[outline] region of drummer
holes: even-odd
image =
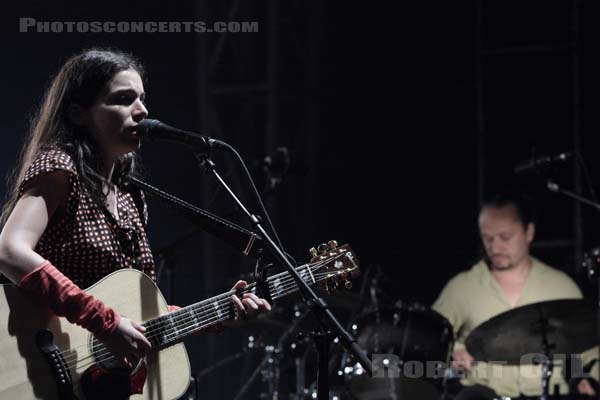
[[[512,194],[502,194],[483,204],[479,214],[479,230],[486,256],[469,270],[460,273],[448,282],[432,308],[447,318],[454,328],[456,341],[453,353],[453,369],[461,373],[463,386],[455,400],[486,400],[501,396],[537,396],[542,395],[541,368],[530,366],[513,366],[476,363],[465,347],[464,343],[469,333],[480,324],[494,316],[516,307],[538,302],[562,299],[580,299],[583,295],[573,280],[566,274],[543,263],[530,255],[530,246],[535,234],[531,203],[524,196]],[[569,393],[568,384],[557,368],[550,382],[551,394],[555,385],[559,385],[561,394]],[[586,379],[573,383],[580,394],[595,395],[596,383]],[[594,360],[596,352],[592,350],[581,355],[584,364]],[[592,370],[592,376],[598,377],[597,363]]]

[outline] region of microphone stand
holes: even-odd
[[[274,261],[290,274],[304,297],[309,308],[316,317],[320,325],[322,335],[317,342],[319,362],[318,379],[320,383],[318,387],[318,400],[328,400],[329,396],[327,377],[327,364],[321,360],[328,360],[329,341],[338,336],[340,341],[348,351],[352,353],[368,374],[372,377],[372,364],[351,334],[346,331],[335,317],[324,300],[318,296],[307,283],[303,280],[289,260],[271,238],[262,225],[259,217],[249,212],[216,170],[216,166],[209,156],[208,151],[195,153],[202,167],[208,172],[213,174],[219,183],[234,201],[240,209],[248,218],[263,240],[263,244],[270,252]]]
[[[548,190],[556,193],[560,193],[566,196],[593,207],[600,212],[600,204],[581,196],[576,193],[563,188],[549,178],[546,185]]]

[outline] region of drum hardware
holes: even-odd
[[[289,344],[289,353],[294,357],[295,377],[295,393],[290,395],[290,400],[303,400],[307,398],[311,392],[306,387],[305,376],[307,345],[307,341],[302,338],[297,336],[295,341]]]
[[[299,333],[297,338],[301,339],[305,337],[311,339],[309,340],[313,343],[317,353],[318,372],[317,373],[317,397],[326,397],[331,398],[331,392],[329,389],[329,355],[330,343],[336,339],[332,332],[320,330],[322,331],[314,331],[306,333]]]
[[[596,346],[596,317],[594,305],[589,301],[578,299],[568,299],[540,302],[512,309],[488,320],[476,327],[468,336],[466,342],[467,350],[475,359],[483,361],[502,361],[512,365],[519,365],[524,354],[544,354],[545,346],[541,328],[545,329],[548,343],[556,346],[550,349],[556,354],[577,354]]]
[[[446,367],[448,363],[453,342],[453,331],[451,325],[443,316],[419,303],[398,302],[395,307],[369,307],[351,322],[350,326],[358,341],[372,358],[375,378],[368,378],[361,366],[350,357],[343,358],[336,372],[344,381],[351,399],[356,400],[392,399],[405,400],[439,400],[445,397]]]
[[[238,400],[243,399],[247,391],[250,387],[260,376],[267,385],[267,391],[260,394],[260,399],[271,399],[275,400],[279,398],[280,362],[285,353],[283,348],[289,339],[298,329],[302,321],[308,316],[309,312],[303,304],[297,304],[294,308],[294,318],[290,326],[282,334],[278,339],[276,345],[265,345],[264,348],[265,355],[246,382],[238,392],[233,400]]]
[[[548,320],[542,317],[539,322],[541,338],[542,338],[542,345],[545,357],[541,363],[542,367],[542,394],[539,400],[549,400],[549,383],[553,373],[554,364],[552,356],[553,350],[557,347],[553,344],[549,343],[548,338],[548,333],[549,329]]]
[[[578,193],[564,188],[552,179],[546,178],[546,187],[549,191],[560,194],[568,198],[585,205],[590,206],[600,212],[600,203],[598,203],[590,175],[585,161],[581,152],[578,151],[573,153],[577,162],[584,173],[587,179],[588,188],[591,195],[591,199],[582,196]],[[581,265],[587,272],[590,279],[595,277],[598,291],[598,298],[600,298],[600,276],[598,266],[600,251],[600,245],[584,255],[584,259]],[[596,315],[593,320],[600,324],[600,301],[598,301],[596,309]],[[600,347],[600,338],[596,332],[594,336],[596,343]],[[572,153],[568,152],[559,155],[561,157]],[[600,399],[600,393],[598,393],[598,399]]]
[[[183,398],[187,400],[195,400],[200,398],[201,389],[199,389],[201,385],[199,382],[205,376],[247,355],[251,351],[264,349],[265,344],[260,337],[256,338],[253,336],[248,336],[248,341],[241,350],[234,354],[224,358],[210,366],[192,375],[190,379],[190,385]]]
[[[593,279],[597,279],[600,268],[600,246],[596,246],[584,254],[582,263],[581,264],[582,268],[586,271],[589,278],[593,280]]]
[[[591,194],[591,199],[586,198],[577,193],[563,188],[551,179],[547,179],[546,186],[549,191],[561,194],[577,201],[581,204],[584,204],[592,207],[600,212],[600,203],[598,203],[593,185],[591,183],[591,179],[585,162],[581,153],[576,151],[575,156],[580,168],[583,170],[586,176],[590,194]],[[584,255],[583,260],[581,265],[587,272],[589,278],[597,285],[598,297],[600,300],[600,270],[598,269],[600,252],[600,246],[592,249]],[[600,323],[600,301],[598,301],[596,311],[597,323]],[[596,332],[596,344],[600,346],[600,338]],[[598,399],[600,399],[600,393],[598,393]]]
[[[195,381],[199,381],[202,377],[211,373],[216,370],[229,364],[234,361],[235,361],[244,356],[250,351],[264,349],[266,345],[259,336],[259,338],[256,338],[253,336],[248,336],[248,341],[246,345],[238,352],[232,355],[228,356],[208,367],[194,374]]]
[[[466,342],[467,350],[475,359],[488,362],[501,361],[511,365],[520,365],[524,355],[533,354],[538,356],[537,364],[542,365],[542,391],[541,400],[549,400],[549,381],[552,375],[555,354],[571,356],[596,346],[597,330],[596,311],[592,302],[577,299],[540,302],[516,308],[495,316],[476,327],[468,336]]]

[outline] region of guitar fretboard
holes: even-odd
[[[230,291],[188,306],[168,314],[147,321],[142,324],[146,327],[145,335],[154,348],[161,348],[177,342],[183,338],[199,330],[204,329],[234,317],[236,312],[231,299],[232,295],[241,296],[245,293],[256,293],[257,289],[256,283],[251,283],[242,291]],[[283,272],[267,278],[266,282],[271,298],[274,300],[299,290],[289,272]],[[296,268],[302,279],[310,285],[314,284],[326,278],[323,273],[318,272],[324,263],[306,264]]]

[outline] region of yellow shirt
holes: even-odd
[[[485,321],[499,314],[512,309],[502,289],[490,272],[486,263],[482,260],[473,266],[470,270],[460,273],[448,282],[432,308],[447,318],[453,327],[456,341],[454,350],[464,348],[465,341],[471,331]],[[525,365],[518,366],[490,364],[480,362],[475,364],[473,371],[461,381],[464,385],[481,384],[492,388],[498,395],[515,397],[520,395],[535,396],[542,394],[541,381],[541,366]],[[582,299],[582,293],[573,280],[565,273],[549,266],[532,257],[532,267],[522,292],[515,306],[518,307],[537,302],[564,299]],[[550,384],[550,393],[553,393],[554,385],[559,384],[562,395],[568,393],[568,386],[559,367],[555,367]],[[596,357],[596,352],[592,349],[581,355],[584,363]]]

